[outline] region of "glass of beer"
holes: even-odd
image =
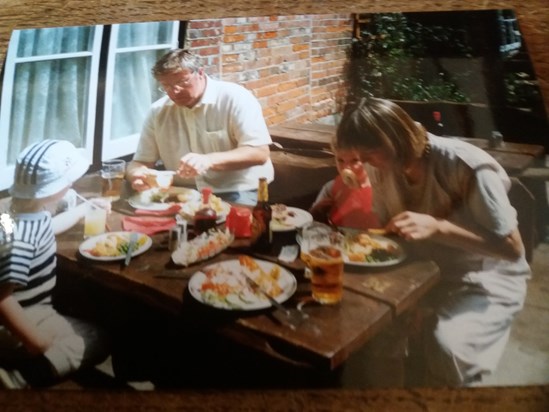
[[[314,236],[324,233],[329,233],[333,231],[333,230],[329,225],[314,221],[297,230],[298,232],[297,239],[300,246],[300,257],[303,262],[307,262],[309,253],[310,243],[309,239]],[[304,277],[308,279],[312,278],[311,277],[311,272],[307,266],[305,269]]]
[[[101,176],[102,182],[102,197],[108,198],[112,201],[120,200],[120,197],[124,180],[126,163],[124,160],[116,159],[108,160],[102,162]]]
[[[319,230],[321,231],[303,232],[301,257],[310,273],[310,277],[312,286],[312,296],[314,300],[322,304],[335,304],[341,301],[343,294],[343,271],[344,267],[343,254],[344,236],[340,233],[333,231]]]

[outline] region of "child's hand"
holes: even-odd
[[[329,223],[329,215],[331,210],[334,205],[334,200],[326,198],[317,202],[314,206],[309,209],[309,211],[313,217],[314,220],[325,223]]]

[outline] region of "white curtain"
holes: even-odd
[[[157,84],[151,74],[151,69],[160,56],[166,52],[167,46],[161,49],[149,48],[156,45],[173,43],[172,36],[173,22],[137,23],[120,25],[118,30],[117,47],[114,75],[111,132],[110,141],[136,134],[140,132],[143,122],[152,102],[161,97]],[[142,47],[142,50],[135,50]]]
[[[14,74],[8,149],[8,164],[12,164],[22,149],[34,142],[49,138],[69,140],[77,146],[83,145],[86,116],[91,57],[69,57],[71,54],[90,50],[93,39],[93,27],[63,28],[24,30],[20,32],[16,59],[22,59],[20,63],[16,63]]]

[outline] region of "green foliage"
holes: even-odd
[[[437,61],[438,57],[426,57],[427,53],[431,56],[456,55],[466,58],[470,57],[470,49],[467,44],[465,31],[436,25],[429,26],[410,21],[401,13],[372,14],[372,22],[362,29],[360,39],[356,39],[351,48],[351,65],[349,73],[353,93],[362,96],[367,95],[402,100],[427,101],[442,101],[465,102],[469,101],[468,97],[459,90],[455,77],[445,71]]]
[[[541,95],[537,86],[537,82],[529,73],[521,72],[513,72],[506,75],[505,79],[506,101],[512,105],[519,107],[529,107],[532,101],[541,101]]]

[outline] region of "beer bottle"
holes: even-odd
[[[272,211],[270,203],[269,205],[268,183],[266,177],[261,177],[259,180],[257,202],[252,211],[253,218],[257,223],[259,230],[259,232],[256,244],[256,248],[258,251],[267,252],[270,250],[271,237],[270,228],[270,224],[272,216]]]
[[[202,203],[200,209],[195,213],[193,221],[195,234],[199,234],[205,232],[212,228],[216,227],[217,223],[217,214],[215,210],[210,206],[209,201],[212,190],[211,188],[202,188]]]

